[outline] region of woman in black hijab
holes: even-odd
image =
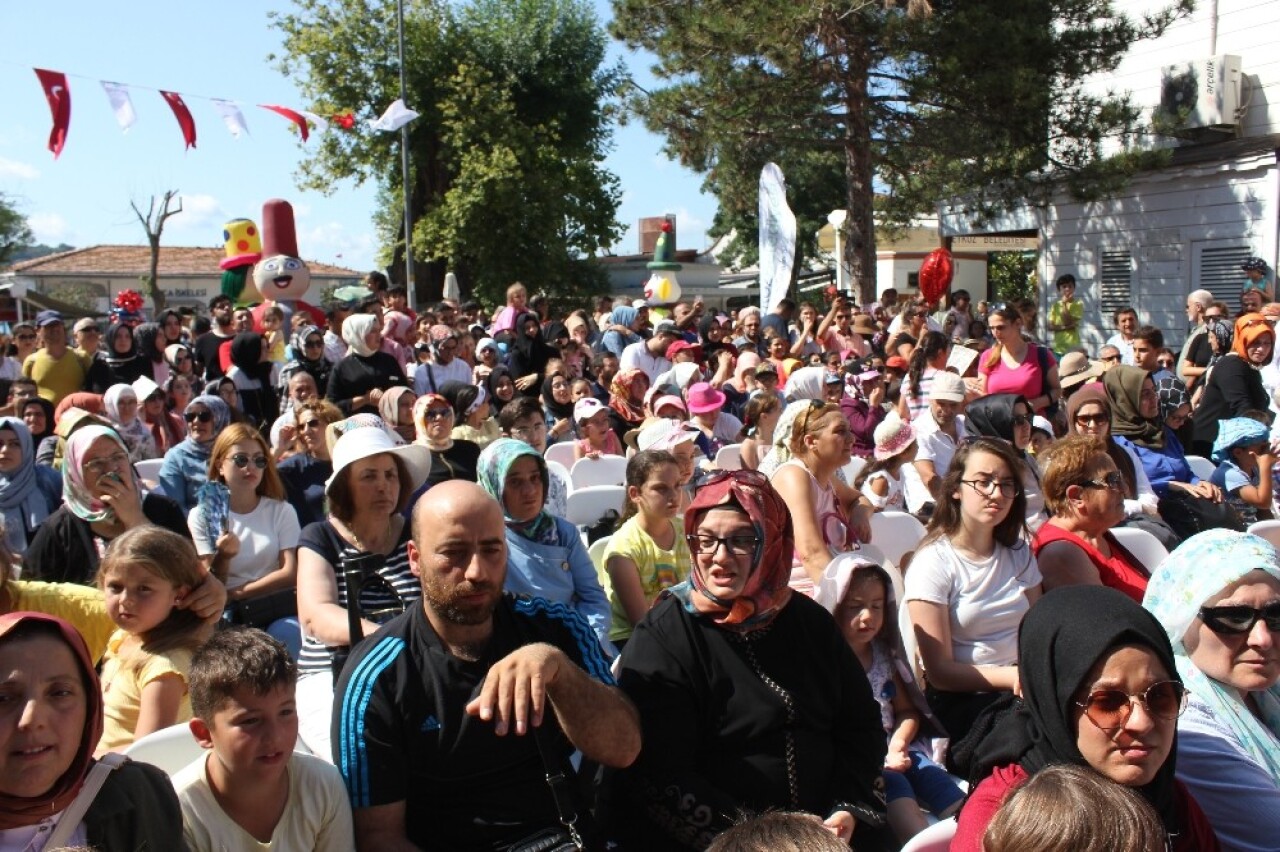
[[[484,381],[491,407],[495,415],[501,411],[503,407],[513,399],[515,394],[514,379],[510,369],[504,365],[498,365],[492,369]]]
[[[1033,411],[1028,400],[1023,395],[1000,393],[982,397],[967,405],[965,413],[965,425],[967,433],[1000,439],[1010,444],[1022,464],[1022,477],[1027,499],[1026,516],[1028,528],[1034,533],[1047,519],[1043,494],[1040,484],[1041,474],[1035,459],[1026,453],[1031,441]]]
[[[536,314],[527,312],[517,317],[514,326],[515,334],[510,343],[507,362],[516,385],[517,392],[524,396],[534,398],[538,397],[547,364],[552,358],[559,357],[557,351],[542,339],[541,327]]]
[[[160,326],[156,323],[144,323],[134,328],[133,332],[137,356],[138,374],[145,375],[159,385],[163,385],[168,379],[169,369],[164,350],[167,344]]]
[[[1177,717],[1185,707],[1186,695],[1165,630],[1146,610],[1122,593],[1104,586],[1066,586],[1047,593],[1025,616],[1019,632],[1019,673],[1022,699],[1003,715],[987,715],[995,726],[966,754],[973,741],[960,743],[954,756],[962,771],[968,770],[972,792],[964,807],[950,848],[955,852],[980,852],[985,828],[1009,792],[1046,766],[1068,764],[1086,767],[1141,794],[1159,814],[1174,852],[1219,849],[1215,835],[1193,798],[1174,777]]]
[[[111,384],[130,384],[141,375],[145,365],[142,359],[137,358],[138,349],[131,327],[121,322],[114,322],[109,325],[102,345],[103,355],[111,374]]]
[[[232,366],[227,375],[235,384],[240,402],[239,408],[249,422],[261,429],[268,429],[279,412],[271,378],[273,363],[263,360],[265,343],[262,335],[255,332],[244,332],[234,336],[230,350]]]

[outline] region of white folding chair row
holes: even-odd
[[[1136,558],[1148,571],[1153,573],[1168,555],[1168,551],[1154,535],[1142,529],[1127,527],[1116,527],[1110,531],[1117,541]]]
[[[564,466],[567,470],[571,470],[575,462],[574,441],[563,441],[548,445],[544,453],[544,458],[548,460],[557,462]]]
[[[911,514],[898,511],[875,512],[871,517],[872,541],[896,565],[900,565],[905,554],[916,549],[925,534],[925,526]]]
[[[1197,477],[1203,480],[1208,480],[1212,475],[1216,469],[1216,465],[1210,460],[1197,455],[1187,455],[1186,460],[1193,474]]]
[[[857,456],[852,456],[849,462],[842,467],[841,471],[847,484],[852,485],[858,475],[867,464],[867,460]]]
[[[568,520],[576,526],[591,526],[601,520],[611,509],[620,515],[624,507],[626,491],[621,485],[600,485],[577,489],[569,494],[566,516]]]
[[[717,453],[714,460],[714,466],[722,470],[738,470],[742,468],[741,455],[742,444],[737,443],[723,446]]]
[[[1280,549],[1280,520],[1265,520],[1263,521],[1258,521],[1248,527],[1247,531],[1251,534],[1264,538],[1274,546]]]
[[[625,481],[627,460],[624,456],[610,455],[602,455],[594,459],[585,457],[574,463],[571,469],[571,478],[575,489],[607,485],[622,485]]]

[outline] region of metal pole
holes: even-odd
[[[416,290],[413,279],[412,246],[412,225],[410,205],[409,135],[408,128],[406,124],[401,130],[403,215],[404,219],[405,251],[405,277],[408,302],[411,309],[416,310]],[[405,64],[404,13],[403,0],[396,0],[397,20],[400,99],[408,107]]]

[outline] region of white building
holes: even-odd
[[[1169,166],[1140,175],[1114,198],[1085,204],[1063,197],[1045,208],[1022,208],[980,228],[968,220],[961,204],[941,206],[942,231],[949,236],[1037,231],[1042,244],[1038,271],[1044,307],[1055,297],[1052,284],[1061,273],[1074,273],[1086,308],[1084,343],[1094,350],[1114,331],[1113,311],[1132,304],[1142,321],[1165,330],[1167,346],[1179,346],[1186,332],[1185,294],[1204,287],[1235,308],[1245,277],[1238,264],[1249,255],[1261,256],[1274,269],[1276,263],[1280,175],[1276,160],[1280,139],[1280,107],[1270,103],[1280,98],[1280,0],[1201,0],[1192,16],[1175,24],[1161,39],[1137,44],[1114,74],[1092,81],[1098,92],[1127,90],[1148,113],[1180,89],[1194,95],[1211,87],[1217,97],[1227,96],[1220,116],[1203,109],[1189,123],[1204,125],[1191,140],[1148,140],[1153,145],[1175,144]],[[1160,4],[1137,0],[1117,0],[1116,7],[1134,17]],[[1183,63],[1196,75],[1188,78],[1164,69]],[[1241,73],[1231,77],[1236,57]]]

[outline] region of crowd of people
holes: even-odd
[[[829,301],[715,312],[697,300],[662,307],[611,299],[569,311],[515,283],[496,310],[444,301],[418,313],[376,272],[363,298],[326,305],[326,328],[273,304],[254,312],[218,295],[206,315],[165,310],[152,323],[117,310],[106,324],[43,311],[2,342],[0,430],[0,698],[0,850],[91,849],[752,849],[898,849],[934,821],[954,820],[953,850],[1069,848],[1274,850],[1280,820],[1280,556],[1250,525],[1272,517],[1280,367],[1265,274],[1231,307],[1198,289],[1187,296],[1188,339],[1176,354],[1131,308],[1115,314],[1116,334],[1094,353],[1082,346],[1083,306],[1066,274],[1041,325],[1036,303],[976,304],[960,289],[939,306],[889,290],[870,306],[836,294]],[[581,465],[616,456],[625,494],[620,518],[580,529],[566,517],[573,481],[546,453],[556,443]],[[172,778],[120,753],[173,725],[186,725],[204,754]],[[926,530],[896,564],[878,557],[872,532],[879,512],[912,514]],[[1121,544],[1121,526],[1153,534],[1170,554],[1155,562]]]

